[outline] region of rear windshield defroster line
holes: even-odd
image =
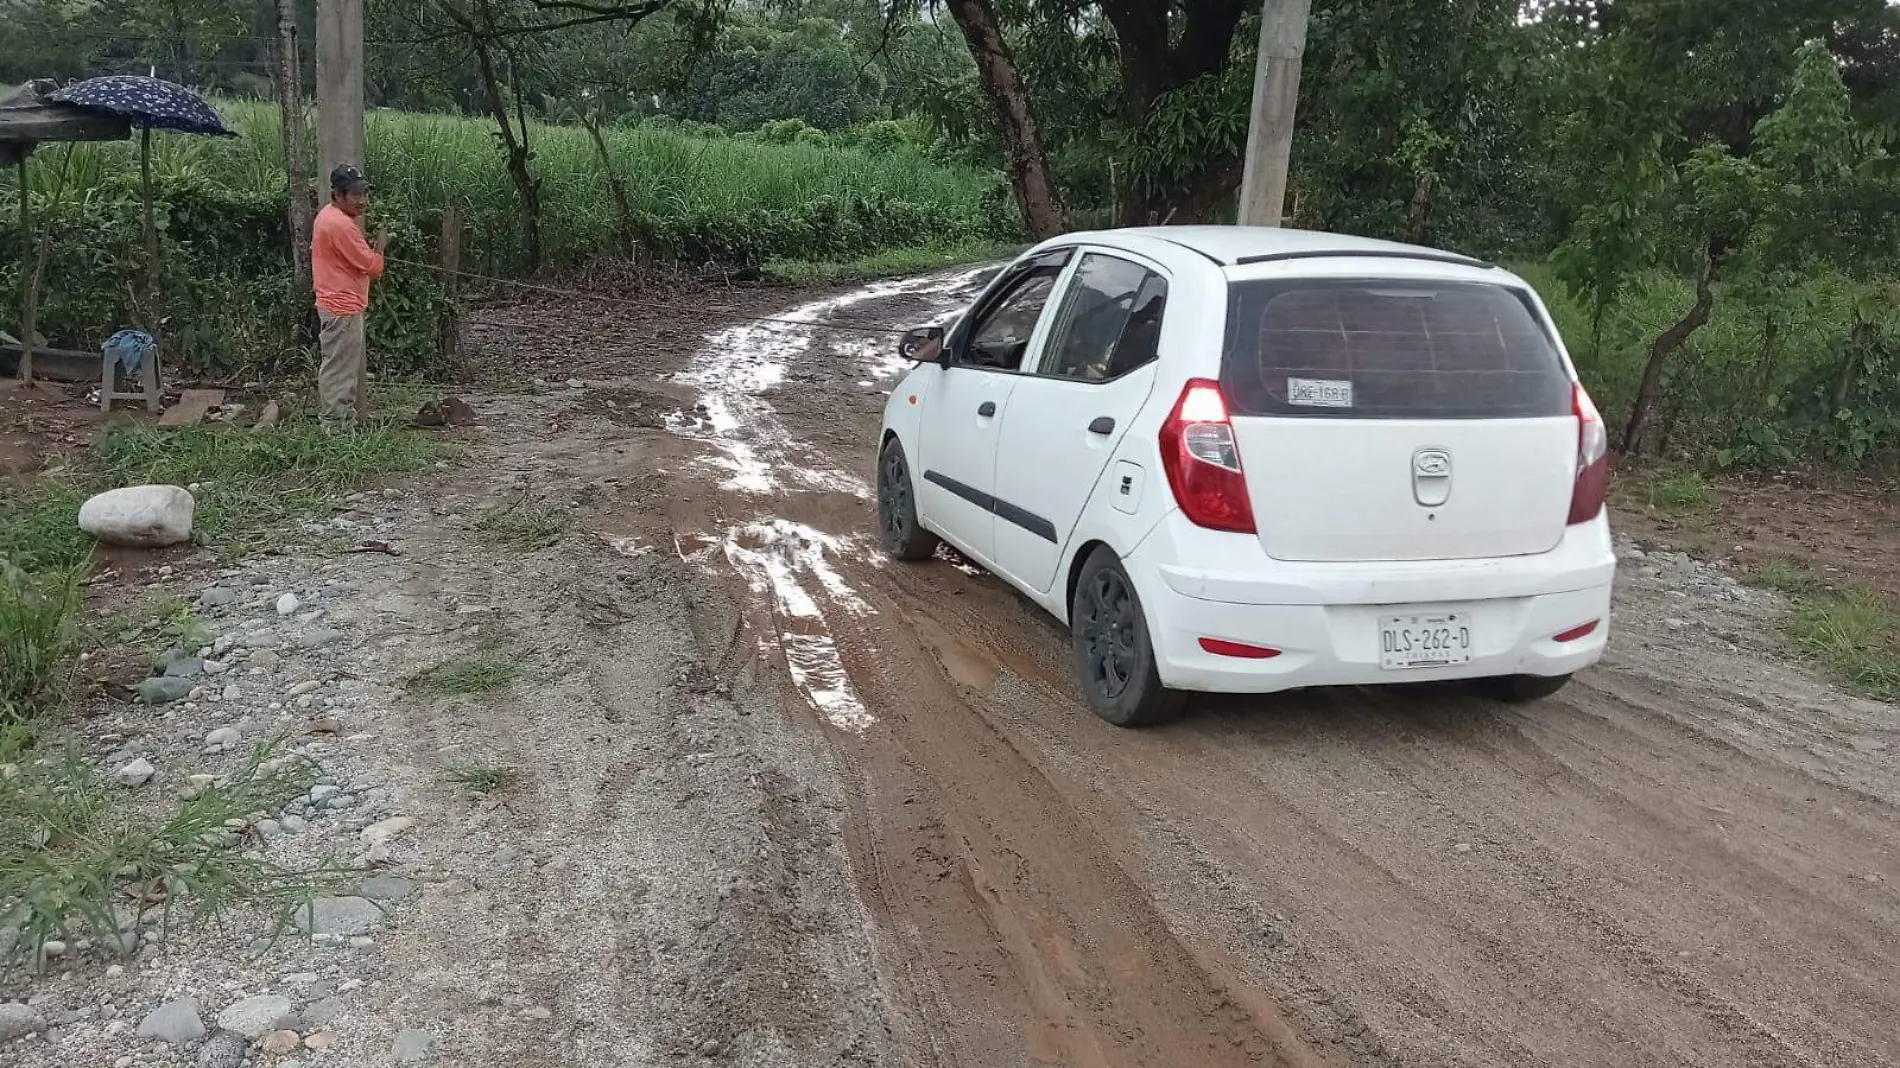
[[[1232,283],[1222,367],[1222,390],[1237,415],[1374,419],[1463,419],[1552,417],[1571,415],[1570,383],[1556,347],[1521,289],[1485,283],[1424,281],[1412,279],[1304,279]]]

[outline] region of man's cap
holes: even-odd
[[[333,192],[351,192],[359,190],[367,191],[372,188],[371,183],[359,168],[350,164],[343,164],[338,166],[330,174],[330,184]]]

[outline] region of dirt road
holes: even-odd
[[[704,692],[776,685],[786,721],[751,720],[798,756],[785,781],[812,774],[836,787],[828,821],[787,823],[822,851],[827,833],[842,834],[854,887],[822,888],[841,931],[860,907],[870,930],[856,980],[878,991],[860,1048],[867,1063],[970,1066],[1379,1065],[1885,1065],[1900,1062],[1900,780],[1893,709],[1835,694],[1780,656],[1773,601],[1682,557],[1633,553],[1622,573],[1610,659],[1552,703],[1509,710],[1437,687],[1208,702],[1177,727],[1121,732],[1092,719],[1072,696],[1061,630],[993,578],[948,558],[917,568],[885,562],[873,551],[868,485],[883,394],[895,379],[890,339],[795,324],[911,324],[954,304],[977,279],[967,276],[874,287],[784,310],[791,323],[741,325],[711,336],[695,351],[600,351],[584,394],[495,403],[493,457],[544,496],[581,502],[590,528],[631,549],[639,587],[722,587],[730,600],[693,598]],[[488,336],[514,339],[504,354],[570,362],[580,337],[638,338],[643,327],[600,311],[522,307],[493,314]],[[592,799],[547,820],[581,819],[613,801],[611,780]],[[783,920],[755,899],[738,909],[745,925]]]
[[[353,926],[306,939],[270,939],[269,917],[239,909],[218,929],[149,937],[125,966],[80,944],[54,973],[0,992],[28,1033],[5,1050],[23,1066],[281,1064],[815,1068],[1180,1068],[1184,1066],[1879,1066],[1900,1063],[1900,725],[1893,708],[1840,695],[1785,656],[1779,603],[1708,564],[1626,543],[1610,657],[1553,702],[1508,710],[1441,686],[1204,702],[1182,723],[1139,733],[1108,728],[1074,700],[1061,629],[993,578],[953,558],[898,566],[873,551],[869,478],[884,395],[901,371],[887,327],[920,322],[964,300],[980,276],[959,274],[820,295],[687,293],[716,323],[584,300],[487,308],[472,325],[472,346],[510,385],[477,397],[470,463],[356,496],[293,551],[230,564],[202,552],[144,563],[121,581],[195,601],[234,682],[164,709],[103,697],[87,722],[102,768],[150,756],[161,790],[235,771],[243,757],[211,739],[285,731],[325,778],[243,835],[286,867],[361,868],[338,893]],[[289,1058],[253,1053],[225,1020],[260,998],[286,998]],[[470,662],[508,665],[499,684],[436,692],[415,682],[430,670]],[[223,1031],[153,1039],[147,1025],[200,1010]],[[455,782],[468,767],[510,770],[511,786],[486,795]],[[528,520],[529,539],[495,539],[496,514]],[[368,536],[390,553],[337,552]]]

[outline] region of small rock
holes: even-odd
[[[195,678],[203,674],[205,661],[194,657],[180,657],[170,661],[165,667],[164,676],[178,678]]]
[[[19,1038],[37,1033],[45,1029],[46,1022],[37,1010],[27,1005],[18,1003],[2,1003],[0,1007],[0,1044]]]
[[[344,1011],[341,1002],[327,998],[311,1004],[304,1009],[301,1016],[305,1026],[322,1027],[341,1017]]]
[[[204,741],[207,746],[234,746],[242,743],[242,733],[234,727],[221,727],[210,731],[205,737]]]
[[[403,1029],[397,1033],[392,1045],[392,1054],[397,1062],[403,1064],[419,1064],[430,1060],[435,1054],[437,1043],[436,1036],[428,1032],[415,1029]]]
[[[278,1055],[294,1052],[302,1046],[301,1037],[296,1030],[285,1029],[271,1032],[258,1041],[258,1048],[264,1053]]]
[[[123,976],[125,971],[123,966],[115,964],[108,967],[105,972],[105,978],[109,980],[117,979]]]
[[[406,900],[416,893],[416,885],[409,880],[395,875],[382,874],[364,880],[357,889],[357,894],[372,901],[387,902],[398,902]]]
[[[301,649],[312,650],[324,647],[343,640],[345,636],[342,632],[333,628],[317,626],[307,629],[296,639],[296,643]]]
[[[191,536],[195,502],[189,492],[178,486],[144,485],[115,489],[97,495],[85,501],[78,512],[78,524],[81,530],[108,544],[142,548],[158,548],[183,543]]]
[[[272,819],[263,819],[258,822],[256,827],[261,837],[268,841],[277,839],[285,833],[279,821]]]
[[[1470,853],[1474,847],[1469,843],[1460,842],[1454,846],[1454,851],[1461,854]]]
[[[567,388],[576,389],[584,388],[585,383],[582,379],[576,378],[571,378],[566,381]]]
[[[371,845],[385,845],[416,825],[415,818],[398,816],[386,819],[365,828],[360,835],[361,839]]]
[[[332,811],[339,811],[353,806],[356,802],[356,798],[349,794],[338,793],[328,798],[324,803],[325,808]]]
[[[274,1030],[278,1030],[293,1020],[293,1007],[289,997],[267,994],[247,998],[233,1004],[218,1014],[217,1023],[224,1031],[237,1033],[249,1041],[253,1041]]]
[[[308,908],[298,907],[292,916],[298,930],[315,935],[342,937],[367,934],[379,925],[385,914],[376,903],[361,897],[345,896],[341,897],[316,897]]]
[[[286,834],[302,834],[307,828],[308,824],[303,817],[295,815],[285,815],[281,822],[282,828]]]
[[[194,998],[184,997],[161,1005],[142,1020],[136,1032],[140,1038],[153,1038],[175,1045],[185,1045],[204,1037],[206,1029],[200,1017],[198,1003]]]
[[[145,758],[138,758],[118,769],[115,773],[115,779],[122,785],[129,787],[138,787],[147,784],[157,772],[154,766]]]
[[[219,608],[228,606],[235,603],[239,599],[236,591],[220,586],[214,586],[203,591],[198,598],[199,607],[210,608]]]
[[[317,805],[321,805],[331,797],[340,793],[340,788],[331,784],[318,784],[310,789],[308,796],[311,803]]]
[[[329,1048],[336,1043],[337,1037],[334,1032],[326,1031],[319,1031],[304,1038],[304,1045],[308,1050],[319,1051]]]
[[[175,677],[157,677],[143,680],[138,686],[138,694],[142,703],[154,706],[172,703],[182,700],[189,694],[192,688],[191,682],[187,679]]]
[[[354,936],[349,939],[349,946],[353,951],[364,952],[373,949],[375,945],[374,939],[368,936]]]
[[[313,694],[322,687],[322,682],[315,680],[308,680],[297,683],[289,689],[288,695],[294,698]]]
[[[544,1006],[531,1006],[521,1010],[520,1014],[522,1018],[539,1021],[549,1020],[552,1016],[552,1011]]]
[[[281,617],[286,617],[292,615],[298,611],[302,603],[295,593],[285,593],[276,600],[275,607],[276,613]]]
[[[226,1030],[214,1033],[198,1051],[197,1062],[200,1068],[243,1068],[251,1041],[243,1035]]]
[[[215,676],[224,674],[230,671],[230,664],[224,661],[212,659],[208,659],[203,662],[203,669],[206,674]]]

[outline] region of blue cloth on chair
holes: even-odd
[[[115,359],[126,374],[136,374],[155,347],[155,340],[146,332],[132,328],[125,328],[114,334],[102,344],[102,352],[106,357]]]

